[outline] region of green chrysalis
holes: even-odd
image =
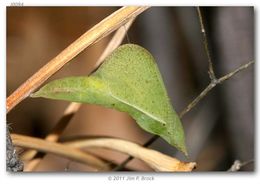
[[[85,77],[70,77],[54,81],[49,83],[40,89],[39,91],[32,95],[32,97],[42,97],[52,99],[65,100],[75,102],[96,104],[115,109],[124,112],[126,112],[135,119],[139,126],[148,132],[158,135],[164,139],[170,144],[174,146],[185,154],[187,154],[183,129],[180,119],[172,107],[160,73],[153,57],[147,50],[137,45],[131,44],[126,44],[119,47],[107,57],[102,65],[92,75]]]

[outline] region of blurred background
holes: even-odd
[[[213,89],[197,106],[184,116],[182,120],[186,135],[186,140],[189,153],[189,160],[173,148],[160,138],[150,147],[159,151],[186,161],[196,161],[198,165],[196,171],[227,171],[236,159],[246,161],[254,159],[255,120],[254,99],[254,67],[250,67]],[[164,80],[170,98],[175,109],[179,114],[210,82],[208,71],[208,64],[201,34],[198,16],[195,7],[153,7],[141,14],[136,20],[128,32],[129,42],[138,44],[144,47],[152,53],[156,60]],[[104,18],[120,7],[7,7],[7,97],[36,71],[85,32]],[[208,36],[210,49],[217,78],[254,59],[254,7],[202,7],[202,12]],[[61,137],[77,135],[104,135],[113,136],[133,141],[142,144],[152,136],[141,129],[127,114],[98,106],[85,104],[75,116]],[[7,122],[12,127],[11,132],[43,138],[48,134],[58,121],[69,102],[27,98],[12,110],[7,116]],[[112,34],[85,50],[57,73],[51,77],[48,81],[68,76],[86,75],[93,70],[93,65],[106,46],[113,34]],[[87,171],[92,169],[87,166],[52,155],[47,155],[35,171],[64,171],[69,162],[69,171]],[[94,152],[119,164],[128,156],[109,150],[95,150]],[[127,165],[127,169],[142,171],[151,171],[151,169],[142,162],[135,159]],[[253,171],[254,167],[252,163],[242,168],[242,170]]]

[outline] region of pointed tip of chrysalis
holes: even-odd
[[[183,148],[181,150],[186,157],[187,158],[189,158],[188,152],[187,151],[186,146],[183,146]]]
[[[186,146],[184,145],[186,144],[182,145],[170,144],[172,145],[180,152],[181,152],[188,160],[189,156]]]

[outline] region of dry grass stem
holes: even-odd
[[[75,148],[98,147],[110,149],[114,150],[130,155],[143,161],[156,171],[171,172],[176,172],[191,171],[195,168],[196,164],[195,162],[182,162],[175,158],[166,155],[159,152],[155,150],[148,149],[143,147],[142,146],[132,142],[120,139],[110,138],[98,138],[94,139],[82,139],[76,140],[69,142],[64,143]]]
[[[39,164],[42,159],[43,158],[36,158],[32,159],[29,163],[26,163],[24,168],[24,172],[31,172],[35,170],[35,169]]]
[[[120,9],[113,13],[93,27],[85,33],[50,61],[26,81],[8,97],[6,103],[6,107],[7,113],[15,107],[19,103],[45,82],[49,78],[67,63],[81,52],[86,48],[91,45],[103,38],[121,26],[147,9],[149,7],[141,6],[143,7],[133,6],[128,6]]]
[[[127,158],[121,163],[117,166],[113,168],[113,171],[119,171],[124,169],[125,165],[135,157],[132,156],[130,156]],[[147,147],[151,145],[154,141],[155,141],[160,137],[157,135],[153,135],[147,142],[142,145],[143,147]]]
[[[14,145],[17,146],[24,148],[35,149],[38,151],[49,153],[52,153],[72,160],[75,161],[89,165],[99,170],[105,171],[106,170],[110,170],[110,168],[107,163],[100,159],[92,155],[75,148],[67,146],[62,144],[51,142],[46,141],[38,138],[30,137],[22,135],[15,134],[11,134],[11,137]]]

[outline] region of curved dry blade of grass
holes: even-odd
[[[70,141],[62,144],[58,143],[50,142],[37,138],[16,134],[12,134],[11,137],[15,146],[19,146],[25,148],[31,148],[36,149],[40,151],[52,153],[60,155],[60,156],[69,158],[73,160],[91,165],[97,166],[103,170],[109,170],[108,165],[103,162],[95,157],[92,160],[92,165],[89,161],[92,159],[88,157],[78,148],[94,147],[105,148],[118,151],[132,156],[141,160],[148,164],[152,168],[157,171],[170,172],[176,172],[191,171],[195,168],[196,164],[195,162],[182,162],[179,160],[161,153],[155,150],[148,149],[143,147],[142,146],[132,142],[120,139],[106,137],[96,138],[83,138],[76,140]]]
[[[70,103],[68,107],[65,110],[62,116],[51,132],[46,136],[45,140],[52,142],[56,142],[59,138],[61,134],[67,126],[70,121],[73,117],[76,112],[80,109],[81,105],[80,103]],[[116,49],[122,42],[124,38],[127,31],[133,23],[134,19],[130,19],[126,24],[122,26],[118,29],[113,37],[110,41],[105,49],[95,64],[93,69],[96,69],[112,51]],[[30,160],[36,156],[37,152],[36,150],[27,150],[22,154],[21,159],[25,161],[26,161]],[[37,167],[37,166],[40,162],[44,154],[42,154],[42,157],[38,157],[27,164],[27,168],[26,169],[31,171]]]
[[[15,107],[20,102],[27,97],[43,83],[67,63],[81,52],[86,48],[92,44],[98,41],[112,32],[131,19],[134,18],[148,8],[144,6],[140,7],[136,6],[128,6],[120,9],[110,15],[85,33],[50,61],[26,81],[8,97],[6,103],[6,107],[7,113]]]
[[[67,146],[62,144],[51,142],[46,141],[38,138],[25,136],[26,135],[11,134],[11,136],[14,146],[17,146],[25,148],[35,149],[42,152],[51,153],[70,159],[74,161],[75,161],[89,165],[99,170],[105,171],[106,170],[110,170],[110,168],[108,164],[102,160],[92,155],[75,148]]]
[[[157,171],[170,172],[176,172],[191,171],[195,168],[196,164],[195,162],[182,162],[179,160],[175,158],[166,155],[157,151],[142,147],[142,146],[132,142],[121,139],[111,138],[96,138],[92,139],[86,138],[88,139],[82,139],[76,140],[69,142],[63,144],[71,146],[75,148],[98,147],[110,149],[114,150],[130,155],[143,161],[149,165],[152,168]]]

